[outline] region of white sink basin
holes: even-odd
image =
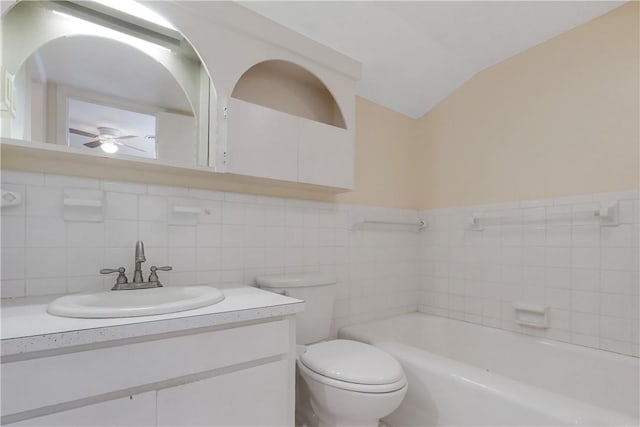
[[[225,299],[224,294],[216,288],[208,286],[188,286],[184,287],[163,287],[146,289],[110,291],[69,295],[61,297],[51,302],[46,310],[51,314],[59,316],[79,318],[109,318],[128,317],[163,314],[189,310],[215,304]]]

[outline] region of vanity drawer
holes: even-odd
[[[2,415],[4,416],[43,407],[146,385],[153,385],[149,388],[162,388],[162,382],[273,356],[287,354],[290,349],[290,323],[288,319],[180,336],[175,336],[142,342],[6,363],[2,364]]]
[[[108,427],[154,427],[156,419],[156,392],[152,391],[138,395],[130,396],[94,404],[21,421],[10,425],[14,427],[67,427],[71,426],[78,427],[106,427],[105,420],[109,420]]]

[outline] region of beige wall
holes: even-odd
[[[427,208],[530,199],[575,194],[633,189],[639,187],[639,72],[639,6],[636,1],[622,7],[481,72],[418,121],[415,127],[419,141],[417,178],[420,184],[419,207]]]
[[[354,192],[339,194],[336,201],[387,207],[408,208],[417,208],[414,169],[415,139],[412,135],[414,120],[406,116],[359,97],[356,104],[355,187]]]

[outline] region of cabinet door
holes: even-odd
[[[288,114],[247,102],[231,98],[228,105],[227,142],[226,172],[235,174],[291,181],[297,181],[297,161],[298,119]]]
[[[347,189],[353,189],[354,169],[354,151],[351,134],[348,130],[301,118],[298,160],[299,164],[299,182]]]
[[[49,427],[62,426],[108,426],[113,427],[128,426],[135,427],[154,426],[156,412],[155,391],[144,393],[127,397],[99,403],[53,414],[34,418],[11,424],[11,426],[45,426]]]
[[[216,426],[286,426],[292,418],[290,414],[294,409],[289,404],[289,396],[288,381],[290,377],[287,359],[261,365],[158,391],[157,400],[157,425],[166,427],[199,425]]]

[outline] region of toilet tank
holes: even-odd
[[[328,275],[317,273],[316,274],[280,275],[257,276],[256,282],[260,288],[303,300],[305,304],[304,311],[296,315],[296,344],[309,344],[321,341],[330,337],[331,326],[333,317],[334,294],[336,279]]]

